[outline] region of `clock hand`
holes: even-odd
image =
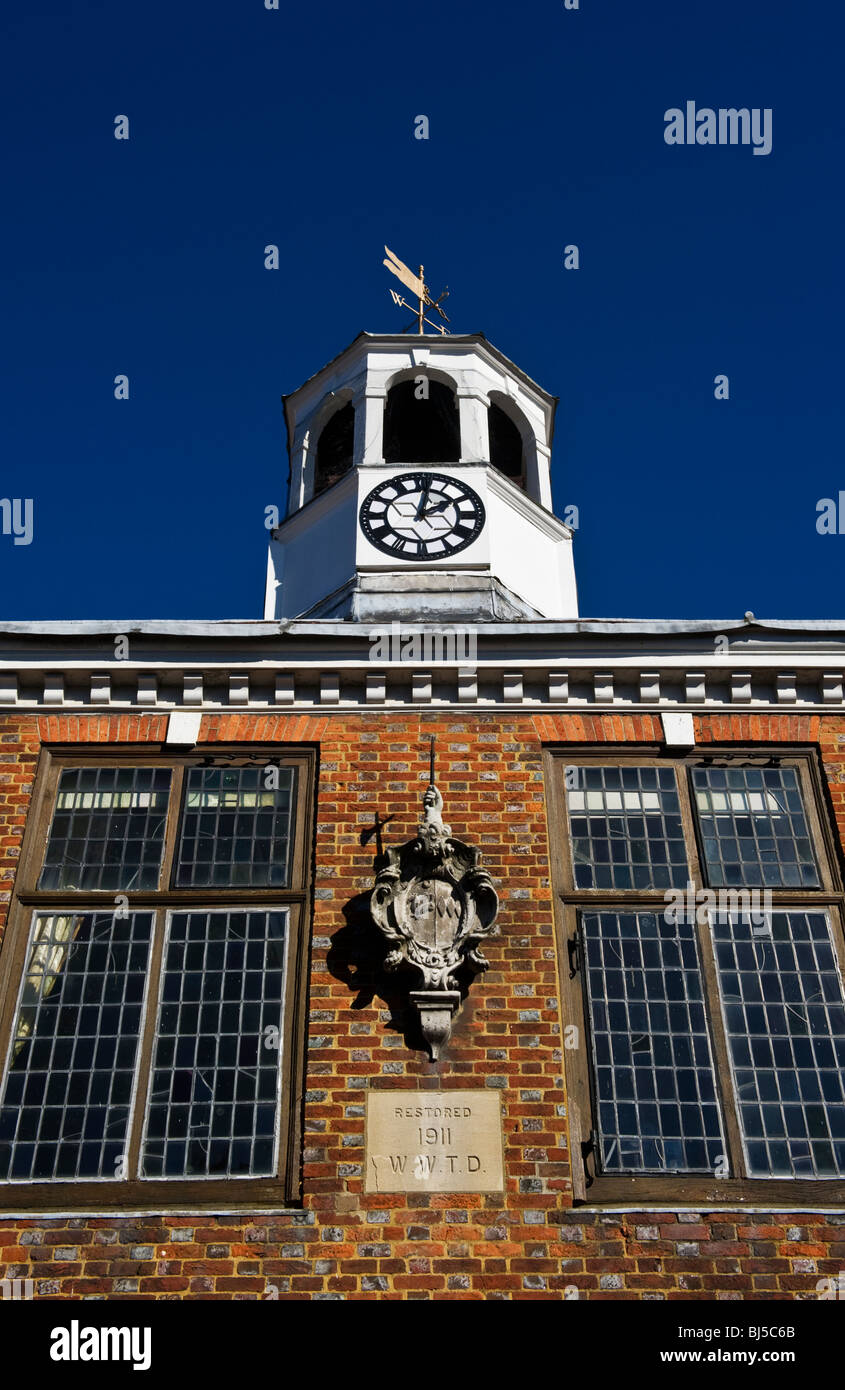
[[[423,519],[426,513],[426,507],[431,486],[431,478],[427,478],[424,484],[420,501],[417,510],[415,520]]]
[[[445,498],[425,510],[422,514],[421,520],[438,512],[442,512],[450,503],[450,499]]]

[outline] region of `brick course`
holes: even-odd
[[[318,715],[238,713],[203,716],[200,743],[307,743],[319,748],[302,1208],[274,1214],[0,1219],[0,1277],[33,1278],[39,1298],[320,1300],[325,1299],[770,1299],[815,1298],[817,1280],[845,1269],[845,1214],[573,1210],[572,1206],[559,999],[541,752],[544,743],[660,743],[663,735],[658,715],[429,711]],[[473,983],[444,1059],[433,1066],[390,1030],[382,1000],[367,997],[365,977],[349,986],[333,961],[332,939],[344,927],[343,905],[372,885],[372,847],[361,848],[359,837],[377,810],[394,817],[384,836],[395,844],[413,835],[427,778],[426,739],[433,732],[438,740],[437,779],[455,835],[480,846],[501,896],[501,935],[488,943],[491,969]],[[505,1196],[363,1194],[364,1090],[452,1087],[498,1088],[504,1115],[506,1186]],[[0,717],[0,918],[5,922],[40,746],[53,743],[156,744],[165,739],[167,715],[11,715]],[[845,718],[834,716],[734,713],[695,716],[697,741],[819,745],[840,840],[845,832]]]

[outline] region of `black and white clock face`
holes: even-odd
[[[447,558],[466,548],[478,537],[485,523],[485,508],[478,494],[465,483],[446,475],[420,472],[397,475],[377,485],[361,503],[360,526],[372,545],[395,558],[410,561],[427,561]]]

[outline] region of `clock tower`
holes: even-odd
[[[571,530],[552,511],[550,460],[556,398],[548,394],[480,334],[432,337],[364,334],[284,400],[290,463],[287,515],[271,537],[264,617],[468,622],[572,619],[578,617]]]

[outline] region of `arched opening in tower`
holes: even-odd
[[[424,384],[411,379],[397,383],[388,391],[384,419],[384,458],[387,463],[457,463],[460,458],[460,435],[458,407],[454,391],[441,382],[425,378]]]
[[[354,409],[351,402],[335,412],[327,422],[318,439],[316,456],[313,495],[317,496],[338,481],[352,467],[354,431]]]
[[[525,488],[525,472],[523,440],[518,427],[502,408],[491,402],[488,414],[490,449],[490,462],[519,486]]]

